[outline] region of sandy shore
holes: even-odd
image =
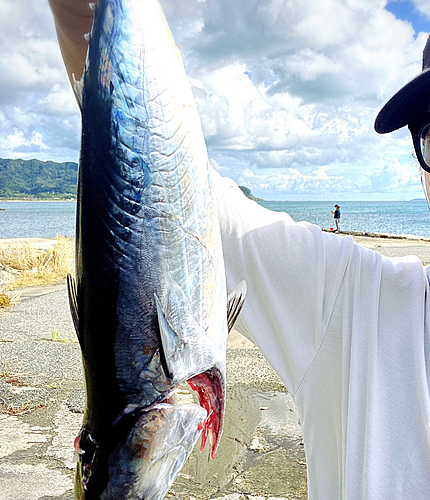
[[[410,255],[416,256],[422,261],[423,265],[430,265],[430,238],[421,236],[407,235],[395,235],[389,234],[365,233],[349,232],[340,235],[345,236],[349,235],[353,237],[354,241],[366,248],[377,251],[386,256],[395,258],[398,257],[404,257]]]

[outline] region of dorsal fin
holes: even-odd
[[[67,276],[67,283],[69,302],[70,309],[73,322],[78,339],[81,344],[82,341],[79,332],[79,319],[77,299],[77,291],[75,279],[69,274]]]
[[[227,312],[227,319],[228,331],[230,332],[234,325],[243,307],[247,292],[247,286],[245,281],[241,281],[235,288],[232,292],[228,297]]]

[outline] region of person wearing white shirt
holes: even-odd
[[[283,380],[294,398],[300,413],[307,458],[309,498],[315,500],[359,500],[430,499],[430,400],[429,396],[430,330],[429,268],[424,268],[416,257],[390,259],[355,244],[350,236],[340,238],[308,223],[295,223],[287,214],[272,212],[245,198],[234,182],[216,175],[219,188],[219,209],[228,287],[244,278],[248,285],[248,295],[236,329],[255,342]],[[430,158],[427,132],[430,128],[430,37],[424,51],[422,73],[397,93],[382,109],[375,122],[376,132],[385,133],[407,125],[411,130],[417,158],[421,166],[424,186],[429,186]]]

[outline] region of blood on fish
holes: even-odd
[[[219,378],[210,373],[201,373],[192,378],[187,381],[190,386],[198,395],[200,404],[207,412],[207,416],[203,422],[199,425],[199,430],[202,430],[202,441],[200,451],[204,449],[208,436],[211,443],[211,457],[215,458],[221,436],[224,403],[222,387]]]

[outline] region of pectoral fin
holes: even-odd
[[[214,363],[214,354],[219,352],[219,346],[215,346],[213,341],[209,338],[204,330],[195,321],[190,312],[187,313],[186,307],[182,307],[182,315],[184,327],[181,332],[176,332],[171,325],[159,298],[155,294],[155,299],[159,325],[162,348],[161,357],[163,367],[167,376],[171,379],[173,383],[180,383],[190,378],[211,368]]]
[[[243,307],[247,292],[247,286],[245,281],[241,281],[232,292],[228,297],[227,312],[227,319],[228,331],[230,332],[234,325]]]

